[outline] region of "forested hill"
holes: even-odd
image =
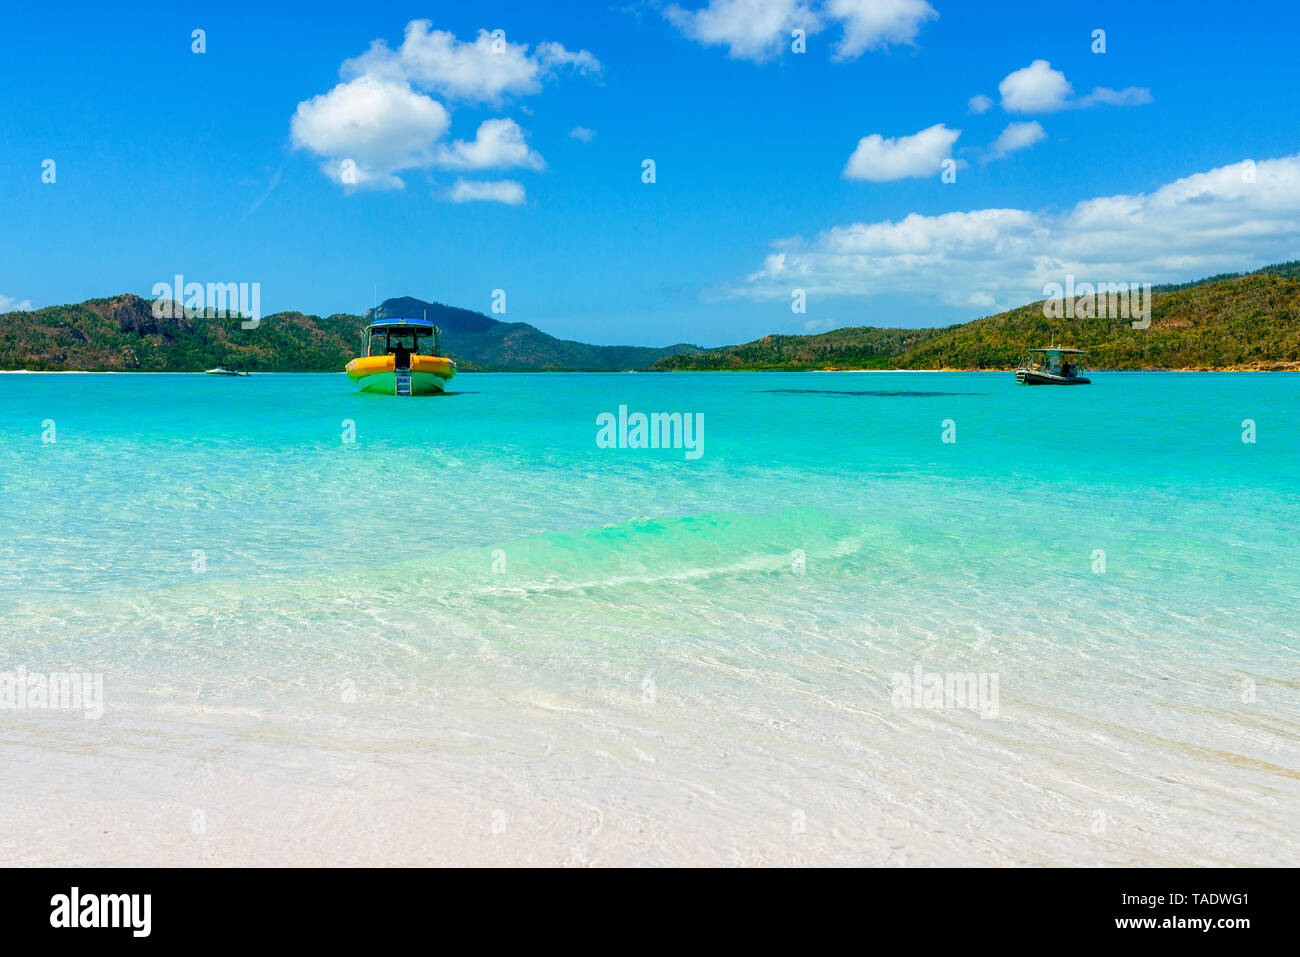
[[[177,308],[175,317],[156,317],[152,301],[130,294],[0,315],[0,369],[112,371],[201,371],[222,363],[239,370],[338,372],[364,348],[364,327],[374,315],[429,319],[443,328],[442,351],[457,360],[461,370],[548,370],[617,371],[649,368],[657,359],[699,348],[684,343],[667,347],[603,346],[558,339],[528,324],[502,322],[475,312],[409,298],[389,300],[364,317],[342,313],[323,317],[288,311],[262,317],[254,329],[245,329],[240,320],[189,316]]]
[[[1088,350],[1087,367],[1118,369],[1300,369],[1300,262],[1288,262],[1252,273],[1153,288],[1150,328],[1133,329],[1129,318],[1046,318],[1042,302],[941,329],[852,327],[811,335],[773,335],[746,344],[706,350],[684,344],[663,347],[601,346],[557,339],[528,324],[502,322],[479,313],[415,299],[388,300],[370,315],[428,318],[444,328],[443,352],[457,359],[462,370],[803,369],[1011,369],[1025,350],[1055,343]],[[149,300],[128,295],[0,315],[0,370],[200,371],[222,363],[248,371],[338,371],[362,350],[365,317],[342,313],[323,317],[288,311],[263,317],[255,329],[242,329],[240,320],[196,317],[157,318]]]
[[[262,317],[255,329],[243,329],[239,318],[221,319],[198,317],[155,318],[152,301],[128,294],[109,298],[0,315],[0,368],[11,370],[154,371],[201,371],[221,363],[249,371],[339,371],[361,349],[363,320],[359,316],[343,314],[321,317],[289,312]]]
[[[655,364],[655,369],[1011,369],[1026,350],[1055,343],[1088,350],[1087,367],[1113,369],[1300,369],[1300,263],[1291,262],[1254,273],[1153,290],[1149,329],[1134,329],[1129,318],[1046,318],[1042,301],[948,328],[916,330],[858,327],[805,336],[769,336],[750,343],[668,358]]]

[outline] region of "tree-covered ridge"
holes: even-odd
[[[1208,283],[1229,279],[1241,278],[1246,276],[1264,274],[1273,274],[1300,280],[1300,260],[1294,260],[1263,267],[1260,269],[1244,273],[1224,273],[1184,283],[1157,284],[1152,287],[1154,292],[1174,291]]]
[[[1007,369],[1028,349],[1055,343],[1086,349],[1088,367],[1122,369],[1300,368],[1300,260],[1246,274],[1153,289],[1149,329],[1133,329],[1131,318],[1046,318],[1042,302],[942,329],[854,327],[811,335],[774,335],[746,344],[702,351],[685,344],[661,348],[592,345],[557,339],[525,323],[504,323],[473,312],[415,300],[391,300],[394,306],[443,325],[443,352],[456,358],[462,370],[781,369]],[[244,329],[239,318],[155,317],[151,302],[131,294],[81,303],[0,315],[0,369],[115,371],[200,371],[221,363],[247,371],[337,372],[362,350],[365,318],[344,313],[323,317],[286,312],[263,317],[255,329]]]
[[[602,371],[646,370],[660,359],[683,352],[699,352],[699,347],[681,343],[665,347],[595,345],[556,338],[527,323],[502,321],[473,311],[409,297],[384,300],[376,309],[367,310],[367,318],[423,318],[442,328],[444,351],[461,361],[461,368],[524,371],[569,370]]]
[[[1129,318],[1044,318],[1042,302],[957,327],[901,357],[899,368],[1010,368],[1027,349],[1054,343],[1087,349],[1090,367],[1109,369],[1210,369],[1288,367],[1300,364],[1300,281],[1275,274],[1261,273],[1153,294],[1149,329],[1134,329]]]
[[[175,309],[175,317],[156,317],[150,301],[131,294],[79,303],[0,315],[0,369],[110,371],[202,371],[221,363],[244,371],[341,372],[349,360],[361,354],[367,318],[342,313],[324,317],[287,312],[262,317],[254,329],[245,329],[241,320],[184,315],[184,310]],[[456,359],[461,370],[579,370],[612,371],[649,368],[658,358],[698,348],[684,343],[668,347],[600,346],[557,339],[526,323],[504,323],[471,311],[410,299],[384,302],[377,315],[427,318],[443,327],[442,352]]]
[[[1300,368],[1300,277],[1300,269],[1271,268],[1242,276],[1202,282],[1151,294],[1150,328],[1134,329],[1131,318],[1079,318],[1058,318],[1046,318],[1042,301],[945,329],[914,330],[850,328],[812,336],[771,336],[743,345],[675,357],[656,363],[656,369],[1010,369],[1027,350],[1055,343],[1088,350],[1087,365],[1096,369],[1189,369]],[[903,333],[917,336],[908,342]]]
[[[695,355],[685,354],[670,357],[657,362],[653,368],[660,370],[682,369],[705,370],[842,368],[879,369],[896,367],[893,360],[947,330],[930,328],[908,329],[853,327],[812,335],[770,335],[750,343],[710,350]]]
[[[107,371],[200,371],[222,363],[248,371],[337,371],[361,349],[361,317],[343,314],[319,317],[290,312],[263,317],[255,329],[243,329],[239,318],[220,319],[180,314],[172,318],[156,318],[150,300],[128,295],[0,315],[0,367],[7,369]]]

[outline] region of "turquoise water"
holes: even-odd
[[[107,712],[98,722],[54,710],[0,711],[0,752],[18,773],[0,795],[25,840],[0,836],[10,860],[79,861],[69,821],[111,825],[101,846],[113,862],[862,863],[1299,863],[1300,453],[1300,376],[1285,374],[1098,374],[1089,388],[1021,388],[1006,373],[797,374],[460,375],[453,396],[401,399],[352,393],[343,375],[4,375],[0,404],[0,670],[102,672]],[[598,448],[596,417],[628,410],[703,414],[703,450]],[[961,707],[903,708],[890,698],[892,675],[923,671],[997,676],[996,716]]]

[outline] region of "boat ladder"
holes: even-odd
[[[395,394],[400,396],[404,395],[407,396],[411,395],[411,371],[408,369],[399,369],[395,371]]]

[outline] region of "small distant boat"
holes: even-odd
[[[228,368],[224,363],[205,371],[207,375],[230,376],[249,376],[248,372],[232,370]]]
[[[1016,371],[1016,380],[1022,384],[1073,385],[1090,384],[1091,380],[1086,377],[1080,358],[1085,350],[1053,347],[1030,350],[1021,360]]]
[[[345,366],[345,371],[359,391],[393,395],[425,395],[441,393],[456,373],[456,361],[438,355],[441,329],[425,320],[390,318],[372,322],[366,329],[366,347],[364,356],[353,359]]]

